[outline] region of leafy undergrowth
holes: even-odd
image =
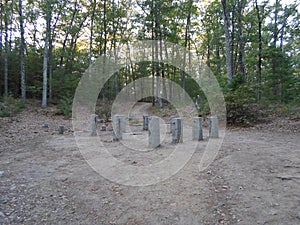
[[[18,113],[23,109],[24,105],[21,99],[16,99],[12,97],[6,97],[8,98],[4,98],[2,102],[0,100],[0,117],[11,117]]]

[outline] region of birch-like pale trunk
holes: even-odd
[[[46,18],[46,29],[45,44],[44,48],[43,65],[43,82],[42,101],[42,106],[43,108],[47,107],[47,78],[48,66],[49,56],[48,58],[49,52],[49,44],[50,32],[51,26],[50,28],[51,18],[51,13],[49,9],[50,8],[48,5],[48,8]]]

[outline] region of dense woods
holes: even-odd
[[[135,1],[113,0],[55,0],[33,1],[1,0],[0,25],[0,55],[0,95],[4,102],[7,97],[17,99],[36,98],[42,101],[42,107],[46,107],[49,102],[59,104],[64,112],[70,112],[65,108],[71,105],[74,92],[82,74],[97,57],[105,54],[109,51],[116,52],[117,48],[135,40],[164,40],[183,46],[188,50],[195,50],[200,59],[204,59],[224,90],[227,106],[229,122],[246,122],[256,115],[255,108],[266,105],[292,107],[300,104],[300,30],[299,1],[286,3],[281,0],[268,1],[248,0],[224,0],[204,1],[182,0],[149,0]],[[127,68],[123,68],[108,81],[100,96],[107,101],[113,100],[117,93],[126,85],[139,78],[147,76],[158,76],[173,80],[179,84],[195,99],[200,93],[188,75],[176,68],[166,65],[148,62],[132,64]],[[159,57],[165,49],[161,46],[154,46],[155,57]],[[164,97],[169,94],[164,91],[166,83],[163,83],[158,91]],[[153,98],[153,103],[162,106],[161,98],[157,101]],[[184,63],[188,63],[188,55],[185,54]],[[206,106],[204,101],[201,106],[204,111]],[[241,117],[249,115],[247,119]],[[2,110],[6,104],[2,104]]]

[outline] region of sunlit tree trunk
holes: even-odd
[[[43,60],[43,83],[42,102],[42,106],[43,108],[47,107],[47,93],[48,95],[47,88],[47,80],[48,68],[49,50],[49,41],[51,29],[51,9],[50,2],[47,2],[46,18],[46,29],[45,42]]]

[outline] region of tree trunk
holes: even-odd
[[[245,42],[243,38],[243,32],[242,28],[243,28],[242,20],[244,9],[246,5],[246,3],[244,0],[240,0],[238,3],[238,13],[237,17],[238,23],[238,47],[239,51],[238,60],[238,70],[239,72],[243,77],[244,80],[246,75],[245,68]]]
[[[2,59],[3,41],[3,17],[4,19],[3,13],[4,7],[2,7],[4,6],[0,7],[0,58]],[[0,62],[0,68],[2,68],[2,60]],[[2,0],[1,1],[0,5],[1,4],[2,6],[2,3],[3,5]],[[0,92],[0,97],[1,95],[1,90]]]
[[[105,66],[106,60],[107,43],[107,0],[104,0],[103,11],[103,25],[104,35],[104,39],[103,54],[104,64]],[[103,91],[103,95],[102,97],[103,99],[105,98],[105,94]],[[103,73],[105,73],[105,69],[103,66]],[[108,87],[109,90],[109,85],[107,85]],[[130,72],[130,67],[129,70]]]
[[[258,81],[257,96],[257,102],[260,103],[261,99],[261,80],[262,62],[262,22],[261,15],[257,1],[257,0],[255,1],[256,13],[257,11],[258,28],[258,41],[259,45],[258,54],[257,74],[258,78],[257,83]]]
[[[8,13],[6,8],[5,11],[5,15],[4,20],[5,26],[5,43],[4,60],[4,97],[8,97],[8,53],[9,49],[8,36]],[[9,0],[6,0],[6,6],[8,2],[8,1]]]
[[[43,108],[47,107],[47,80],[48,64],[49,42],[51,27],[51,14],[50,9],[51,11],[50,3],[47,3],[46,22],[46,30],[45,43],[43,61],[43,83],[42,102],[42,106]]]
[[[60,9],[57,15],[54,23],[52,26],[52,30],[49,35],[49,54],[48,52],[49,58],[48,56],[49,64],[49,82],[48,80],[49,86],[49,100],[51,101],[53,97],[52,87],[53,75],[53,43],[55,39],[55,34],[56,36],[55,30],[63,9],[64,9],[67,3],[67,1],[65,1],[65,3],[61,6],[60,4]]]
[[[20,51],[20,65],[21,83],[21,95],[23,103],[25,103],[26,97],[26,93],[25,76],[25,58],[24,53],[25,45],[24,32],[23,19],[22,4],[22,0],[19,0],[19,7],[20,25],[21,40]]]
[[[183,64],[183,69],[181,73],[182,85],[182,95],[183,101],[185,98],[186,80],[185,75],[186,57],[186,53],[188,44],[190,37],[190,33],[189,35],[190,29],[191,17],[191,13],[193,2],[193,0],[189,0],[188,13],[186,23],[185,35],[184,46]]]
[[[273,50],[276,51],[276,46],[278,39],[278,23],[277,25],[278,20],[278,16],[279,0],[276,0],[275,4],[274,21],[273,39]],[[274,96],[277,96],[278,94],[279,84],[279,80],[276,73],[277,60],[276,56],[273,56],[272,59],[272,72],[274,77],[273,86],[273,92]]]
[[[151,3],[151,30],[152,50],[152,61],[151,65],[152,77],[152,106],[155,106],[155,98],[154,96],[155,92],[154,87],[155,89],[155,61],[154,63],[155,57],[155,53],[154,38],[155,40],[154,33],[155,28],[154,25],[155,21],[154,20],[154,1],[156,0],[152,0]]]
[[[72,16],[69,26],[65,35],[61,52],[60,61],[60,68],[62,68],[64,59],[64,57],[66,49],[66,45],[68,38],[69,35],[73,26],[73,25],[75,18],[75,17],[77,13],[77,0],[75,0],[74,6],[74,10]]]
[[[233,78],[232,65],[231,50],[230,31],[230,27],[228,15],[227,2],[226,0],[222,0],[223,16],[225,33],[225,37],[226,59],[226,65],[228,80],[228,84],[230,84],[231,83]]]

